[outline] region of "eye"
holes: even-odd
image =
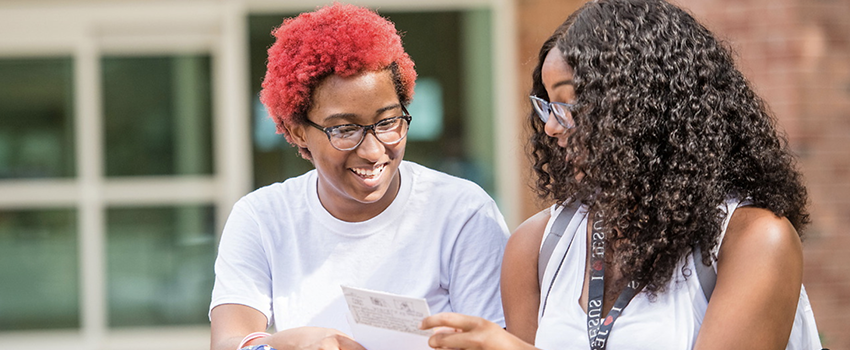
[[[401,122],[401,118],[395,117],[394,118],[390,118],[382,120],[377,123],[375,127],[376,131],[380,132],[391,131],[397,128]]]
[[[361,129],[359,125],[347,124],[343,125],[332,127],[330,131],[333,137],[342,138],[350,138],[358,136]]]
[[[567,107],[561,104],[553,103],[552,105],[552,109],[555,114],[561,117],[563,117],[569,112]]]

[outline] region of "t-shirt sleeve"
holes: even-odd
[[[224,304],[239,304],[249,306],[263,313],[270,325],[272,319],[271,296],[272,287],[270,267],[261,234],[261,228],[258,223],[249,202],[244,198],[235,204],[225,224],[219,245],[218,253],[215,263],[215,281],[212,293],[210,311],[216,306]]]
[[[505,326],[500,294],[500,273],[502,258],[509,233],[503,217],[494,201],[490,200],[473,212],[461,229],[458,235],[451,253],[450,268],[451,273],[449,291],[452,308],[455,312],[481,317],[496,323],[503,327]]]

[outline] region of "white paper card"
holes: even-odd
[[[345,298],[354,320],[357,324],[401,332],[415,334],[427,337],[431,335],[431,331],[422,330],[418,328],[423,318],[431,315],[425,298],[417,298],[345,286],[341,286]]]
[[[356,341],[368,350],[397,350],[401,349],[408,350],[434,350],[428,344],[429,336],[403,332],[370,326],[356,323],[350,313],[346,313],[348,321],[351,327],[352,335]]]

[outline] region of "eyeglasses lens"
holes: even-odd
[[[549,104],[542,100],[533,98],[531,99],[533,107],[539,118],[545,123],[548,121],[550,111],[549,110]]]
[[[567,104],[559,103],[551,103],[535,96],[530,96],[534,110],[542,122],[547,123],[550,115],[550,113],[555,115],[556,121],[562,126],[568,129],[574,127],[574,122],[572,118],[572,115]]]
[[[334,147],[340,150],[350,150],[356,148],[362,141],[365,137],[366,129],[371,129],[379,141],[385,144],[390,145],[398,143],[406,136],[408,129],[408,121],[403,117],[396,117],[383,120],[371,126],[348,125],[335,129],[331,133],[331,142]]]

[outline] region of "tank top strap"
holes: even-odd
[[[753,205],[753,203],[749,198],[742,199],[732,196],[730,196],[719,206],[726,214],[722,223],[720,235],[719,234],[717,244],[711,252],[715,257],[718,254],[733,213],[738,208]]]

